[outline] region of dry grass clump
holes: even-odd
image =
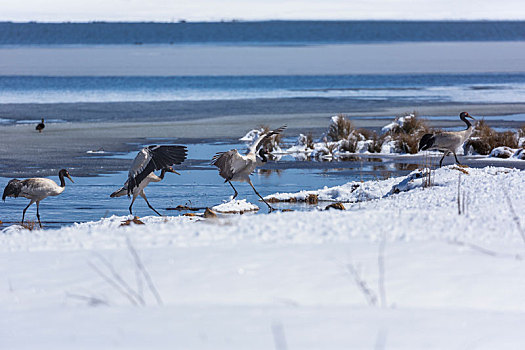
[[[36,226],[36,222],[34,221],[26,221],[23,223],[21,223],[21,226],[25,229],[31,231],[33,231],[34,230]]]
[[[318,195],[316,194],[310,194],[304,199],[299,199],[295,197],[291,197],[286,199],[279,199],[275,197],[271,197],[265,200],[270,203],[275,203],[284,202],[291,203],[304,202],[310,204],[317,204],[318,202]]]
[[[413,154],[417,153],[418,152],[419,140],[422,138],[420,137],[424,134],[418,135],[414,135],[401,133],[397,135],[395,139],[396,143],[396,148],[402,152],[402,153]]]
[[[346,139],[341,140],[339,147],[339,151],[344,152],[355,153],[357,149],[357,145],[358,139],[352,134]]]
[[[367,151],[371,153],[380,153],[382,144],[386,136],[382,135],[380,136],[374,131],[362,128],[356,129],[352,122],[343,115],[339,114],[337,117],[331,124],[327,133],[327,139],[335,142],[339,142],[336,149],[331,148],[327,142],[326,148],[333,154],[332,151],[336,151],[354,153],[358,151],[358,142],[363,141],[373,141],[368,143],[368,147]]]
[[[347,210],[341,202],[335,202],[337,203],[333,203],[325,207],[325,210],[333,209],[340,210]]]
[[[469,175],[467,174],[469,174],[468,170],[465,169],[458,166],[453,166],[451,169],[457,170],[462,173],[465,174]]]
[[[397,117],[398,120],[402,118],[404,119],[403,123],[392,130],[392,134],[408,134],[425,133],[429,133],[430,129],[426,121],[422,119],[420,119],[417,112],[415,111],[409,113],[405,113],[402,115]]]
[[[367,129],[361,128],[356,131],[364,141],[365,140],[373,141],[368,144],[368,152],[373,153],[380,153],[381,151],[382,145],[385,141],[387,136],[385,135],[378,135],[375,131]]]
[[[306,202],[310,204],[317,204],[318,202],[318,195],[314,194],[309,194],[307,198],[306,197]]]
[[[491,128],[486,121],[483,119],[476,123],[474,131],[470,139],[466,142],[465,147],[467,149],[471,148],[477,153],[483,155],[488,155],[494,148],[504,146],[512,148],[518,148],[519,135],[521,133],[525,134],[525,129],[523,126],[517,133],[510,131],[498,132]]]
[[[310,131],[307,135],[301,134],[301,141],[306,147],[306,149],[315,149],[314,136]]]
[[[128,226],[132,224],[132,223],[135,224],[140,225],[144,225],[144,221],[143,223],[136,215],[133,219],[128,219],[124,221],[121,222],[120,226]]]
[[[396,144],[396,148],[401,152],[405,153],[414,154],[418,152],[419,141],[424,134],[432,132],[432,130],[428,125],[426,121],[418,117],[417,112],[407,113],[396,117],[396,122],[399,124],[395,126],[387,133]]]
[[[327,133],[327,137],[331,140],[335,142],[342,140],[346,140],[355,130],[355,128],[350,120],[346,119],[345,115],[339,114],[337,118],[335,123],[332,122]]]
[[[206,209],[203,215],[204,218],[213,219],[217,218],[218,217],[216,213],[216,212],[209,208],[206,208]]]

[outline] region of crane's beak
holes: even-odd
[[[472,119],[473,120],[477,120],[469,114],[466,116]]]
[[[178,175],[182,175],[176,171],[171,167],[167,167],[169,168],[166,168],[166,172],[169,172],[177,174]]]
[[[66,174],[66,176],[73,184],[74,182],[72,178],[71,178],[69,174]]]

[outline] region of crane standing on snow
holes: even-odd
[[[162,216],[159,212],[152,207],[145,196],[144,189],[151,182],[159,182],[163,179],[166,172],[170,172],[178,174],[171,166],[175,164],[180,164],[186,159],[187,151],[186,146],[172,145],[162,145],[160,146],[154,145],[145,147],[139,152],[133,162],[129,171],[128,178],[123,187],[111,194],[110,197],[119,197],[127,194],[128,198],[132,194],[133,198],[129,207],[130,214],[132,215],[132,207],[134,202],[139,195],[145,200],[149,208],[153,210],[157,215]],[[157,170],[161,170],[160,177],[153,173]]]
[[[32,204],[36,202],[37,209],[36,213],[40,227],[42,227],[39,212],[39,203],[41,201],[49,196],[56,196],[62,193],[65,188],[65,177],[74,182],[71,178],[68,171],[65,169],[61,169],[58,174],[60,181],[60,185],[56,184],[53,180],[45,178],[31,178],[23,180],[13,179],[9,181],[3,192],[2,200],[5,201],[6,197],[24,197],[31,200],[28,206],[23,210],[22,225],[24,221],[26,211]]]
[[[242,155],[235,149],[225,152],[217,153],[212,160],[212,165],[213,165],[219,168],[219,175],[225,179],[231,186],[234,189],[235,193],[232,199],[235,199],[238,193],[231,181],[248,182],[254,191],[269,208],[271,211],[275,210],[257,191],[250,180],[249,175],[255,170],[257,166],[260,166],[267,162],[267,152],[264,148],[265,143],[269,141],[271,137],[280,133],[287,127],[283,126],[279,128],[260,135],[251,146],[250,146],[246,155]]]
[[[441,132],[433,134],[424,134],[419,143],[419,151],[424,150],[436,150],[443,151],[444,154],[439,163],[441,168],[443,159],[450,153],[453,152],[456,162],[461,165],[456,155],[456,151],[471,135],[473,131],[473,125],[465,118],[475,119],[466,112],[460,112],[460,118],[467,126],[466,130],[451,132]]]

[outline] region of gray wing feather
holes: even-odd
[[[236,149],[230,150],[231,151],[217,153],[212,159],[212,165],[218,167],[220,176],[224,178],[226,181],[230,181],[236,173],[240,172],[248,165],[248,161],[242,157]]]

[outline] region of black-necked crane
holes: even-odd
[[[187,151],[186,146],[174,145],[153,145],[145,147],[139,151],[132,164],[128,174],[128,178],[123,187],[111,194],[110,197],[119,197],[125,195],[132,196],[132,200],[128,210],[132,216],[132,207],[134,202],[139,195],[145,200],[149,208],[153,210],[157,215],[163,216],[151,206],[144,192],[145,187],[151,182],[158,182],[162,181],[166,172],[178,173],[170,166],[182,163],[186,159]],[[153,172],[157,170],[162,170],[159,177]]]
[[[6,197],[22,197],[30,199],[30,203],[23,209],[22,225],[24,221],[26,211],[35,201],[37,209],[36,213],[39,225],[42,227],[39,212],[39,202],[50,196],[56,196],[62,193],[65,188],[65,180],[66,176],[71,182],[75,182],[71,178],[68,171],[65,169],[61,169],[58,174],[60,182],[60,186],[53,180],[46,178],[31,178],[23,180],[13,179],[9,181],[3,192],[2,200],[5,201]]]
[[[40,134],[45,127],[44,120],[44,118],[42,118],[41,121],[41,123],[37,124],[36,128],[35,126],[35,130],[37,130]]]
[[[235,199],[238,193],[231,181],[246,182],[251,186],[254,191],[269,208],[271,211],[275,210],[257,191],[253,185],[249,176],[257,167],[262,165],[267,162],[267,152],[264,147],[271,137],[280,133],[287,127],[283,126],[280,128],[261,134],[249,148],[246,155],[242,155],[235,149],[225,152],[217,153],[213,158],[211,164],[219,168],[219,175],[225,179],[225,182],[228,182],[235,192],[232,200]]]
[[[461,112],[459,116],[462,121],[466,123],[467,129],[460,131],[455,131],[441,132],[433,134],[424,134],[419,143],[419,151],[424,150],[438,150],[444,152],[444,154],[439,163],[441,168],[443,159],[450,153],[454,155],[456,162],[461,165],[456,155],[456,151],[471,135],[473,131],[473,125],[465,118],[469,118],[475,120],[468,112]]]

